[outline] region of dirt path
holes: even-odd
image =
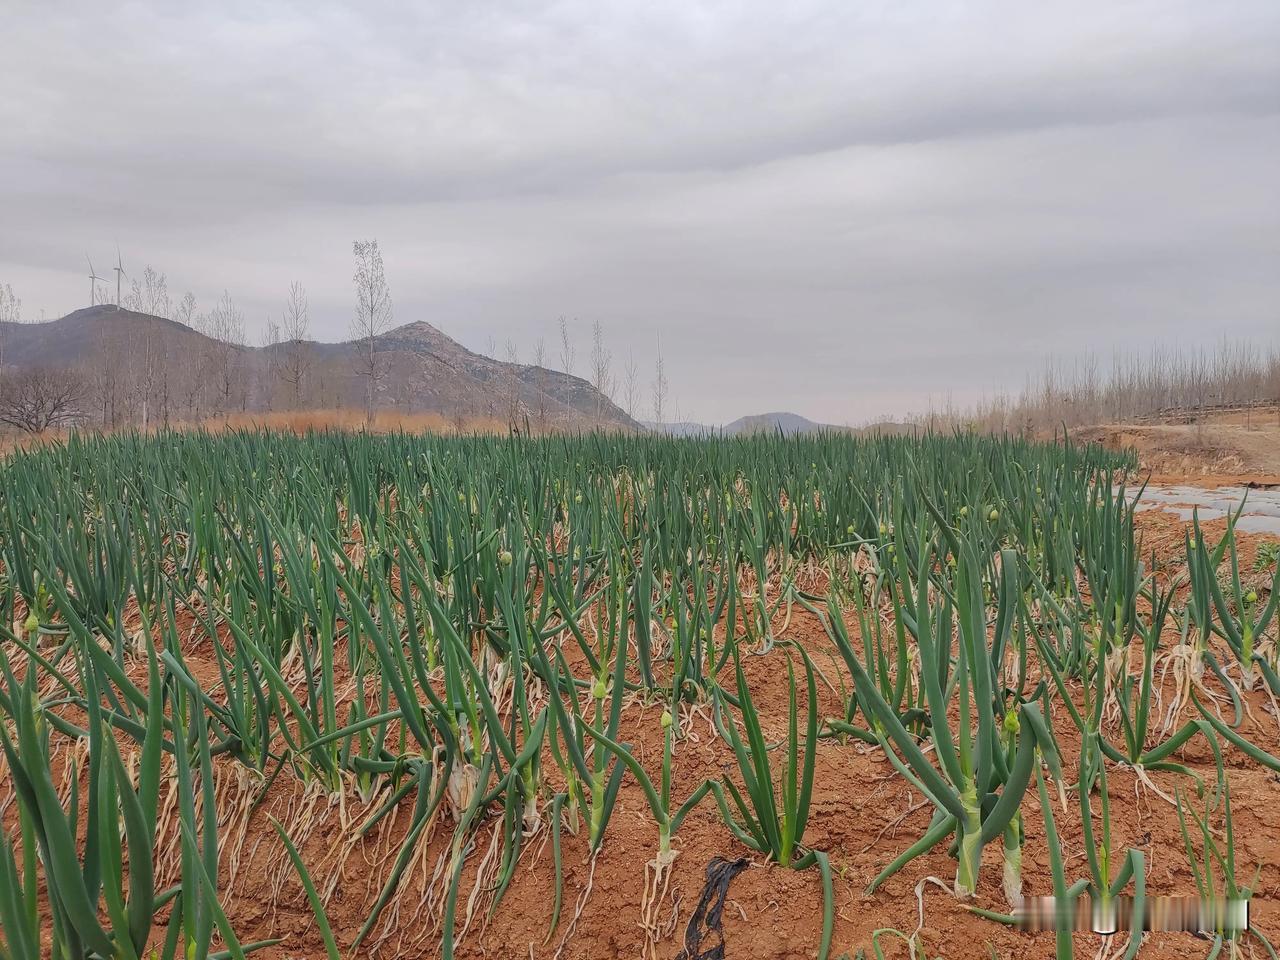
[[[1271,474],[1280,474],[1280,427],[1269,427],[1262,429],[1249,430],[1244,428],[1232,428],[1229,435],[1244,453],[1247,459],[1256,465],[1256,469]]]
[[[1136,450],[1143,468],[1164,476],[1201,477],[1210,475],[1254,479],[1263,483],[1280,483],[1280,427],[1269,413],[1265,422],[1254,421],[1251,426],[1240,423],[1214,423],[1183,425],[1151,425],[1111,424],[1085,428],[1075,433],[1079,439],[1098,442],[1111,449],[1132,448]]]

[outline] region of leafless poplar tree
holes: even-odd
[[[1198,423],[1215,410],[1244,412],[1247,426],[1254,422],[1254,408],[1280,402],[1280,352],[1250,343],[1223,340],[1216,348],[1157,345],[1143,353],[1114,354],[1108,373],[1103,373],[1094,357],[1087,355],[1068,361],[1051,357],[1038,377],[1028,376],[1020,394],[999,394],[966,410],[933,410],[919,421],[944,430],[954,426],[987,431],[1017,430],[1027,436],[1046,435],[1059,428],[1097,424],[1109,418],[1115,423],[1166,418]]]
[[[655,367],[655,377],[652,385],[653,397],[653,412],[655,424],[661,425],[665,423],[666,404],[669,385],[665,371],[665,362],[662,354],[660,338],[659,336]]]
[[[0,285],[0,322],[14,323],[21,322],[21,315],[22,303],[15,293],[10,284]]]
[[[258,369],[258,382],[257,397],[267,410],[274,410],[278,384],[276,382],[280,375],[282,365],[281,338],[281,323],[268,315],[266,320],[261,342],[263,363]]]
[[[353,337],[360,342],[360,355],[359,370],[366,382],[366,424],[372,425],[376,386],[385,374],[385,367],[377,353],[377,339],[389,329],[392,319],[392,304],[381,253],[376,239],[368,241],[354,241],[353,248],[356,264],[354,276],[357,298],[357,305],[352,324]]]
[[[626,412],[629,418],[635,419],[639,401],[639,369],[632,351],[629,351],[627,361],[624,370],[624,401]]]
[[[148,428],[154,407],[162,403],[161,394],[167,394],[166,373],[168,367],[165,331],[157,328],[154,317],[169,319],[172,309],[172,304],[167,288],[167,277],[147,264],[141,277],[134,277],[131,282],[131,292],[124,297],[123,307],[146,316],[138,340],[129,351],[130,366],[134,367],[129,384],[133,398],[130,405],[139,412],[141,426],[144,431]]]
[[[615,383],[612,371],[612,352],[604,346],[602,325],[598,320],[594,320],[592,330],[592,383],[596,391],[596,426],[600,423],[603,411],[603,404],[606,399],[612,401],[615,390]]]
[[[247,392],[245,388],[242,355],[245,331],[243,314],[225,290],[223,296],[208,316],[206,333],[215,340],[213,372],[215,384],[217,388],[220,412],[229,412],[237,398],[243,410],[247,403]]]
[[[0,323],[21,323],[21,301],[16,295],[9,284],[0,285]],[[0,374],[3,374],[5,332],[0,328]]]
[[[97,344],[87,365],[87,385],[88,401],[100,417],[100,425],[105,428],[114,428],[127,421],[129,414],[129,371],[133,349],[122,334],[110,324],[101,324],[96,327]]]
[[[178,381],[178,397],[187,420],[197,420],[202,415],[212,368],[215,348],[202,337],[196,343],[194,348],[181,351],[176,366]],[[187,291],[174,314],[176,321],[204,335],[209,336],[207,317],[197,314],[197,304],[194,294]]]
[[[537,417],[539,430],[545,430],[547,426],[547,390],[546,347],[544,339],[540,337],[535,344],[533,355],[533,362],[537,370]]]
[[[562,314],[559,319],[559,327],[561,346],[561,366],[566,375],[565,386],[565,421],[568,426],[571,421],[572,407],[570,401],[571,380],[575,357],[575,351],[569,335],[567,321]]]
[[[194,294],[188,291],[184,296],[175,313],[173,319],[177,322],[186,326],[194,329],[196,315],[195,311],[196,305],[196,300]]]
[[[309,308],[307,295],[301,283],[295,281],[291,286],[289,297],[283,314],[281,327],[285,343],[280,375],[291,388],[293,408],[297,409],[301,407],[306,378],[310,367],[309,326]]]
[[[520,376],[520,363],[518,349],[513,340],[507,339],[505,345],[505,360],[507,364],[506,416],[509,430],[517,430],[519,426],[521,381]]]
[[[142,276],[131,281],[132,291],[125,296],[123,306],[127,309],[169,319],[172,307],[167,288],[167,278],[148,264],[144,269]]]
[[[498,378],[502,383],[495,383],[492,388],[483,390],[485,416],[491,420],[496,418],[498,409],[498,389],[505,390],[505,377],[500,374]],[[491,334],[486,337],[485,356],[496,360],[498,351],[496,338]]]

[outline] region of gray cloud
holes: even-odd
[[[207,305],[226,287],[259,325],[297,278],[308,286],[319,334],[341,337],[350,311],[350,239],[381,238],[400,321],[427,319],[474,348],[512,338],[526,356],[539,335],[554,340],[557,315],[576,317],[582,369],[590,321],[600,319],[618,357],[633,350],[647,377],[659,333],[683,414],[716,421],[761,408],[786,408],[838,422],[1018,385],[1046,354],[1142,348],[1153,339],[1273,338],[1280,327],[1280,174],[1280,6],[1265,0],[1219,5],[1184,2],[1048,4],[657,4],[629,6],[590,3],[364,4],[10,4],[0,55],[0,281],[14,284],[31,314],[57,315],[81,305],[84,250],[106,262],[119,240],[128,264],[152,263]]]

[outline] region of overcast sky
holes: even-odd
[[[585,373],[591,322],[598,319],[617,358],[633,353],[647,384],[659,335],[681,415],[709,422],[783,409],[838,423],[1016,388],[1047,356],[1239,337],[1280,342],[1280,3],[1275,0],[1031,3],[865,2],[377,2],[4,2],[0,51],[0,282],[13,285],[30,320],[88,305],[86,251],[105,275],[119,243],[127,272],[151,264],[166,274],[175,299],[190,288],[205,309],[226,289],[244,307],[254,338],[297,279],[308,288],[317,339],[345,338],[353,306],[351,240],[380,239],[399,323],[425,319],[476,350],[511,339],[526,360],[540,336],[557,359],[556,317],[566,314],[578,341],[577,373]]]

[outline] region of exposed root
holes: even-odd
[[[889,832],[895,830],[914,812],[930,804],[929,800],[925,799],[913,804],[909,804],[906,810],[900,815],[885,825],[870,842],[864,845],[860,852],[865,853],[874,848],[884,837]]]
[[[645,943],[641,953],[645,960],[654,960],[657,955],[657,944],[672,934],[678,921],[678,900],[673,903],[670,915],[664,920],[660,917],[662,904],[667,898],[670,880],[671,867],[678,855],[678,851],[670,848],[660,852],[645,865],[645,888],[642,896],[640,925],[645,935]]]
[[[924,889],[926,885],[931,884],[939,887],[950,895],[955,896],[952,885],[935,876],[929,875],[921,879],[916,885],[914,889],[918,910],[918,924],[908,941],[912,946],[913,951],[918,936],[925,926],[924,903]]]
[[[469,930],[479,907],[491,905],[496,884],[492,881],[501,864],[501,841],[502,837],[501,820],[494,824],[489,844],[477,867],[476,881],[467,900],[462,928],[456,935],[456,940],[461,940]]]
[[[1159,788],[1154,782],[1141,764],[1131,765],[1136,777],[1134,787],[1137,799],[1142,799],[1142,788],[1145,787],[1173,806],[1177,805],[1176,799]]]
[[[1224,698],[1206,687],[1204,680],[1204,664],[1203,651],[1193,644],[1179,643],[1166,654],[1160,672],[1160,688],[1164,686],[1167,677],[1171,672],[1174,680],[1174,694],[1165,712],[1160,734],[1165,736],[1177,726],[1186,707],[1191,701],[1192,687],[1219,706]]]
[[[590,860],[590,868],[587,882],[577,899],[574,911],[567,928],[553,956],[553,960],[558,960],[571,939],[576,929],[576,925],[581,916],[594,885],[594,876],[597,860],[597,853],[592,853]]]
[[[677,709],[676,734],[676,740],[687,740],[695,744],[701,742],[700,736],[695,729],[695,720],[700,719],[706,723],[709,739],[714,741],[719,735],[712,716],[707,709],[711,703],[706,702],[682,705]]]
[[[214,794],[217,802],[220,850],[227,856],[229,889],[235,888],[255,799],[261,786],[261,776],[256,772],[237,764],[233,765],[214,765],[212,769],[214,780]],[[279,858],[283,864],[287,864],[286,858]]]

